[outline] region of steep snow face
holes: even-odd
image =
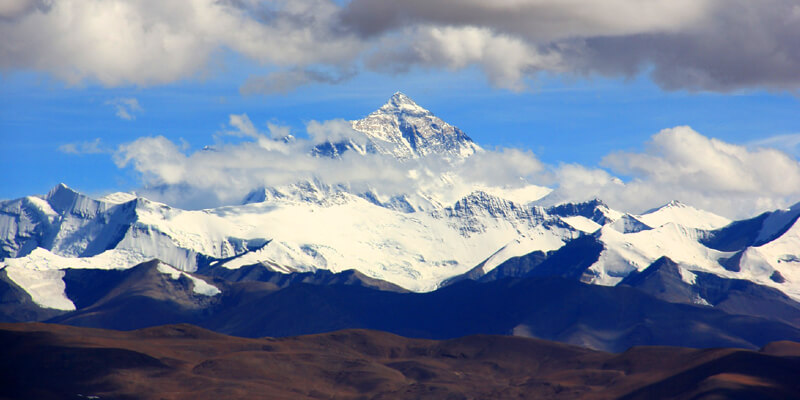
[[[765,244],[748,247],[737,257],[736,252],[723,252],[706,247],[699,240],[706,232],[669,223],[650,230],[625,234],[608,227],[602,227],[596,234],[605,247],[598,261],[588,269],[593,277],[586,283],[614,286],[633,271],[641,271],[662,256],[667,256],[680,264],[684,280],[690,284],[693,271],[707,272],[730,279],[742,279],[777,289],[796,300],[800,301],[800,224],[795,220],[795,224],[779,237]],[[739,260],[734,267],[724,267],[727,259]]]
[[[667,223],[674,223],[689,228],[694,228],[708,230],[719,228],[729,224],[731,220],[715,214],[686,205],[678,201],[673,200],[665,205],[647,212],[641,215],[637,216],[639,220],[652,227],[658,227]]]
[[[121,204],[129,202],[134,200],[137,198],[136,194],[127,192],[115,192],[102,197],[98,201],[114,204]]]
[[[95,200],[72,190],[65,185],[59,184],[43,197],[33,196],[15,200],[0,202],[0,257],[19,257],[29,253],[38,247],[50,249],[56,253],[67,256],[91,256],[113,246],[121,239],[125,227],[133,218],[133,208],[124,204],[111,203]]]
[[[798,203],[787,209],[781,210],[777,210],[771,213],[764,221],[756,239],[754,243],[764,243],[775,238],[788,228],[795,225],[800,217],[800,203]]]
[[[496,268],[504,262],[512,258],[526,255],[536,251],[548,252],[559,249],[564,245],[566,241],[577,238],[580,234],[579,232],[567,229],[549,229],[543,226],[516,238],[506,244],[484,261],[482,267],[483,273],[488,273]]]
[[[528,248],[552,250],[581,233],[559,219],[547,215],[543,209],[519,204],[482,191],[476,191],[446,207],[435,207],[430,211],[398,210],[381,205],[374,199],[309,183],[296,187],[294,192],[281,192],[262,202],[197,211],[181,210],[141,198],[122,204],[97,202],[97,208],[111,214],[87,213],[84,218],[94,221],[102,216],[108,225],[118,226],[119,236],[105,251],[77,257],[63,248],[42,246],[23,257],[5,259],[4,264],[32,269],[55,270],[65,268],[127,268],[156,257],[181,271],[196,271],[198,258],[230,259],[214,263],[214,267],[236,268],[258,262],[280,272],[308,271],[327,269],[335,272],[353,268],[371,277],[388,281],[412,290],[423,291],[435,289],[441,281],[470,269],[501,247],[523,235]],[[87,230],[86,242],[97,241],[103,230]],[[64,216],[53,211],[48,218],[56,220]],[[125,215],[118,220],[112,219],[116,215]]]
[[[710,249],[702,245],[698,240],[704,232],[695,229],[672,223],[667,223],[652,229],[626,233],[620,232],[611,226],[606,226],[602,228],[595,234],[603,245],[604,249],[596,263],[589,268],[592,277],[588,283],[612,286],[616,284],[633,271],[641,271],[661,257],[666,256],[678,263],[689,266],[694,269],[715,273],[725,272],[724,268],[718,263],[719,259],[730,254]]]
[[[346,185],[329,185],[316,179],[312,179],[278,187],[262,187],[249,192],[241,203],[243,204],[264,203],[297,202],[312,203],[320,205],[332,204],[343,199],[345,193],[356,195],[376,205],[398,211],[404,212],[425,211],[443,208],[442,203],[431,194],[421,192],[386,196],[371,189],[360,193],[355,192]]]
[[[0,264],[12,281],[29,294],[34,302],[42,307],[68,311],[76,309],[74,305],[65,295],[64,269],[126,269],[145,261],[145,257],[141,253],[122,250],[111,250],[89,257],[68,257],[57,255],[44,248],[36,248],[25,257],[4,259]]]
[[[17,285],[28,293],[31,297],[32,301],[41,307],[59,310],[71,311],[76,309],[75,304],[65,295],[64,271],[55,269],[51,270],[39,270],[9,265],[4,268],[8,277]]]
[[[766,232],[763,237],[773,237],[771,241],[745,249],[739,262],[739,271],[737,275],[754,282],[776,288],[795,298],[800,300],[800,216],[795,212],[800,209],[800,205],[796,205],[790,209],[774,213],[775,219],[768,225],[769,219],[766,220],[761,232]],[[783,232],[775,238],[776,232]]]
[[[591,233],[596,231],[602,226],[609,226],[618,231],[624,233],[631,233],[651,229],[651,227],[640,220],[635,216],[611,209],[599,199],[596,199],[581,203],[566,203],[554,206],[546,209],[547,213],[560,217],[566,222],[576,228],[587,233]]]
[[[224,235],[226,223],[220,218],[196,218],[192,215],[207,215],[205,211],[187,211],[174,209],[163,204],[140,198],[120,203],[121,196],[117,196],[111,201],[95,200],[76,192],[61,184],[42,197],[33,196],[0,203],[0,229],[1,257],[7,259],[23,257],[38,249],[45,249],[57,256],[88,258],[102,254],[108,250],[121,250],[127,253],[143,255],[137,261],[158,258],[184,270],[192,271],[196,268],[198,254],[221,258],[229,257],[247,251],[248,241]]]
[[[65,294],[64,269],[127,269],[147,260],[141,253],[117,249],[106,251],[100,254],[89,257],[68,257],[57,255],[44,248],[37,248],[24,257],[16,258],[8,258],[0,262],[0,268],[4,269],[11,280],[30,295],[33,301],[41,307],[68,311],[75,310],[75,306]]]
[[[601,228],[601,225],[590,219],[583,216],[572,216],[568,217],[562,217],[562,220],[568,224],[576,229],[586,233],[592,233],[596,231]]]
[[[213,210],[213,214],[223,214],[239,231],[230,234],[242,237],[264,237],[272,239],[266,246],[221,264],[228,269],[258,262],[279,271],[308,271],[320,268],[336,272],[352,267],[371,277],[386,280],[415,291],[433,290],[443,280],[463,272],[485,259],[495,250],[523,234],[538,239],[539,247],[549,249],[560,247],[567,240],[579,234],[568,225],[556,220],[551,220],[538,209],[527,207],[481,192],[474,192],[451,206],[429,212],[400,212],[379,206],[356,195],[341,193],[342,201],[314,204],[290,201],[259,203]]]
[[[369,143],[363,151],[373,151],[383,154],[391,155],[400,159],[409,159],[435,155],[455,160],[462,159],[482,150],[479,146],[472,141],[464,132],[435,116],[429,111],[421,107],[404,94],[398,92],[393,95],[389,101],[377,110],[361,120],[352,121],[352,126],[356,131],[364,133],[369,138]]]
[[[631,273],[645,269],[656,260],[664,256],[696,270],[712,272],[726,272],[717,260],[731,254],[709,249],[698,241],[707,234],[695,226],[714,226],[714,224],[727,224],[728,220],[673,202],[666,206],[639,216],[624,213],[611,209],[600,200],[595,200],[583,203],[567,203],[545,209],[547,213],[558,216],[565,222],[576,229],[595,236],[604,245],[598,261],[589,267],[587,283],[614,286]]]
[[[208,283],[201,279],[176,269],[170,265],[159,262],[157,266],[157,270],[162,273],[170,276],[171,280],[178,280],[182,276],[187,278],[192,281],[193,287],[193,291],[195,294],[212,297],[222,292],[216,287]]]

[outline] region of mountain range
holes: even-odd
[[[255,188],[238,204],[200,210],[183,210],[130,193],[115,193],[95,199],[59,183],[49,193],[0,202],[0,318],[5,321],[46,321],[105,328],[132,329],[167,323],[188,322],[226,333],[249,336],[307,334],[347,328],[379,329],[405,335],[441,339],[476,333],[518,334],[619,351],[636,344],[669,344],[700,347],[713,345],[756,348],[776,339],[800,340],[800,204],[737,222],[675,201],[640,214],[614,210],[599,199],[584,202],[542,205],[550,189],[528,184],[518,187],[472,186],[464,193],[417,192],[387,195],[376,189],[356,190],[345,184],[311,179],[281,186]],[[440,119],[398,92],[387,103],[363,119],[351,122],[350,136],[314,146],[309,155],[337,159],[378,154],[419,169],[421,159],[457,166],[484,151],[460,130]],[[675,321],[691,330],[674,331]],[[451,177],[446,173],[437,178],[446,183]],[[619,308],[631,302],[637,307]]]

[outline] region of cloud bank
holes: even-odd
[[[251,191],[258,188],[288,185],[304,181],[318,181],[333,186],[341,185],[358,194],[373,191],[388,197],[405,194],[414,195],[422,191],[446,203],[454,202],[477,186],[521,186],[521,179],[533,180],[544,167],[530,152],[513,149],[501,149],[478,154],[456,165],[435,157],[404,161],[386,155],[345,152],[340,159],[311,156],[311,149],[321,143],[349,140],[365,142],[366,136],[353,130],[349,122],[343,120],[311,121],[306,125],[305,139],[293,138],[286,127],[268,125],[268,131],[262,131],[244,114],[230,116],[227,128],[218,134],[216,145],[191,152],[163,136],[143,137],[120,146],[112,156],[118,168],[132,168],[139,176],[142,186],[139,193],[149,198],[185,208],[198,208],[237,204]],[[223,141],[227,135],[246,139],[230,143]],[[493,165],[488,171],[486,165]]]
[[[506,0],[489,2],[474,0],[354,0],[342,4],[329,0],[189,0],[177,2],[155,2],[143,0],[9,0],[0,7],[0,70],[41,70],[72,84],[95,81],[107,86],[161,84],[212,74],[223,66],[213,61],[230,52],[265,68],[265,72],[248,78],[241,87],[242,93],[282,93],[307,84],[334,84],[349,79],[363,69],[399,74],[417,67],[455,69],[477,66],[495,86],[519,91],[540,72],[581,76],[631,77],[646,71],[659,86],[669,90],[732,91],[742,89],[796,90],[800,85],[800,4],[793,0],[643,0],[613,0],[601,2],[589,0]]]
[[[553,180],[557,186],[549,201],[578,200],[596,197],[624,210],[643,211],[674,199],[730,217],[748,217],[760,212],[788,206],[800,201],[800,161],[774,148],[741,146],[706,137],[686,126],[662,130],[653,136],[643,152],[618,152],[607,155],[600,164],[606,169],[593,168],[577,165],[564,165],[557,168]],[[614,175],[628,177],[624,181]]]
[[[706,137],[686,126],[663,130],[653,135],[642,152],[615,152],[604,157],[599,167],[574,164],[545,165],[532,152],[509,148],[495,149],[477,153],[456,165],[435,157],[404,161],[378,154],[361,155],[346,151],[341,159],[311,156],[312,146],[328,141],[365,140],[363,135],[353,130],[345,120],[311,121],[306,126],[305,139],[295,139],[286,127],[268,125],[268,130],[261,130],[244,114],[230,116],[228,127],[217,136],[217,146],[191,152],[181,145],[161,136],[145,137],[120,146],[114,154],[114,160],[119,168],[131,168],[139,174],[143,188],[140,193],[148,197],[186,208],[209,207],[239,203],[254,188],[279,186],[314,180],[333,186],[341,185],[358,194],[373,190],[384,196],[424,193],[439,199],[447,205],[478,187],[517,188],[532,184],[551,187],[553,191],[540,202],[547,204],[600,198],[614,208],[631,212],[641,212],[676,199],[688,204],[732,218],[749,217],[759,212],[785,207],[800,201],[800,162],[786,153],[767,147],[737,145]],[[226,136],[245,138],[234,143],[224,142]]]

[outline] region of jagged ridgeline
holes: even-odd
[[[345,185],[309,179],[282,186],[254,188],[242,204],[203,210],[183,210],[124,192],[94,199],[60,184],[46,194],[0,202],[0,277],[10,301],[30,306],[28,317],[6,317],[15,320],[36,319],[81,308],[70,285],[77,285],[93,271],[123,271],[154,259],[160,260],[158,271],[174,282],[201,289],[193,295],[215,298],[230,288],[207,278],[270,282],[280,288],[293,282],[351,284],[393,291],[427,292],[463,280],[488,282],[503,278],[556,277],[603,286],[627,285],[658,295],[663,299],[710,307],[726,307],[747,314],[728,294],[751,295],[790,307],[775,318],[791,322],[791,310],[800,296],[800,205],[764,214],[748,220],[734,222],[676,201],[638,215],[613,209],[600,200],[544,206],[540,201],[550,190],[534,185],[512,188],[479,186],[450,197],[426,191],[388,195],[377,190],[354,190]],[[396,158],[400,163],[431,158],[455,165],[484,151],[459,129],[443,121],[398,92],[387,103],[363,119],[351,122],[355,134],[343,141],[322,143],[311,150],[314,155],[336,159],[349,152],[355,155],[379,154]]]

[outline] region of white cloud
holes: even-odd
[[[225,131],[225,133],[230,135],[237,136],[243,136],[247,137],[256,138],[260,137],[261,135],[255,127],[249,118],[246,114],[231,114],[229,117],[229,124],[237,130]]]
[[[649,0],[645,1],[611,0],[600,2],[589,0],[508,0],[488,2],[481,0],[407,0],[403,2],[388,0],[353,0],[347,6],[343,18],[365,35],[373,35],[413,23],[434,24],[445,26],[482,26],[535,41],[551,41],[575,37],[625,35],[647,32],[662,32],[679,31],[702,21],[711,10],[715,2],[707,0]]]
[[[412,194],[421,191],[434,194],[445,202],[454,201],[477,186],[513,188],[529,183],[554,187],[545,202],[583,201],[598,198],[623,211],[640,212],[676,199],[691,205],[730,217],[749,217],[758,212],[784,207],[800,201],[800,162],[778,149],[737,145],[706,137],[688,127],[666,129],[654,135],[643,152],[616,152],[606,156],[600,164],[607,169],[575,164],[544,165],[530,152],[517,149],[497,149],[478,153],[456,165],[434,158],[406,161],[374,154],[363,156],[347,151],[341,159],[317,158],[309,155],[312,146],[329,140],[335,142],[362,137],[345,120],[310,121],[306,128],[309,139],[283,140],[288,128],[271,125],[266,132],[259,131],[246,115],[231,115],[229,133],[246,139],[235,143],[218,142],[213,151],[190,152],[164,137],[146,137],[121,146],[113,157],[120,168],[131,167],[141,175],[145,195],[183,207],[206,207],[236,203],[252,189],[263,186],[278,186],[314,179],[333,185],[343,184],[358,192],[374,189],[383,195]]]
[[[466,182],[480,184],[488,186],[515,186],[520,185],[521,181],[538,180],[546,168],[531,151],[509,148],[499,148],[497,149],[476,153],[457,166],[455,173]]]
[[[605,171],[574,165],[561,166],[556,172],[559,187],[553,195],[553,200],[580,199],[598,197],[623,210],[642,211],[674,199],[730,217],[747,217],[759,212],[787,206],[800,201],[800,162],[785,153],[773,148],[761,148],[749,149],[745,146],[730,144],[717,139],[706,137],[686,126],[663,130],[652,137],[643,153],[621,152],[609,154],[601,163],[613,173],[631,178],[625,183]]]
[[[341,159],[318,158],[310,155],[312,146],[328,141],[353,140],[364,145],[365,136],[352,130],[349,122],[342,120],[310,121],[305,128],[310,139],[282,140],[287,130],[283,127],[269,126],[269,133],[259,131],[245,114],[230,116],[230,125],[213,149],[190,152],[163,136],[141,138],[118,147],[113,159],[119,168],[131,168],[139,174],[144,188],[140,193],[158,200],[189,208],[206,207],[237,203],[250,191],[258,187],[286,185],[316,178],[330,185],[344,184],[359,193],[373,189],[384,195],[411,194],[421,190],[442,195],[443,199],[455,201],[452,193],[464,194],[475,184],[486,186],[519,186],[522,178],[532,178],[542,170],[542,166],[532,153],[513,149],[502,149],[478,154],[455,168],[443,160],[435,158],[407,161],[377,154],[360,155],[354,152],[346,152]],[[235,143],[227,143],[221,139],[232,134],[246,139]]]
[[[5,0],[0,3],[0,22],[4,19],[9,20],[19,18],[36,10],[47,11],[52,5],[52,0]]]
[[[366,137],[361,133],[354,130],[348,121],[341,119],[336,119],[321,122],[312,120],[307,125],[307,132],[313,144],[319,144],[327,142],[335,143],[345,141],[352,141],[360,145],[366,144]]]
[[[366,37],[391,37],[390,46],[382,46],[376,53],[393,52],[393,57],[382,55],[371,62],[384,70],[402,70],[414,65],[439,67],[475,64],[481,66],[494,85],[517,89],[523,78],[541,71],[578,75],[633,76],[646,70],[663,89],[729,91],[745,88],[768,88],[774,90],[787,90],[800,87],[800,76],[796,73],[800,64],[800,7],[795,0],[766,0],[756,4],[748,0],[677,0],[617,0],[600,2],[589,0],[516,0],[490,2],[474,0],[411,0],[400,2],[389,0],[355,0],[348,3],[343,18]],[[470,44],[478,44],[490,36],[508,58],[504,61],[492,52],[476,52],[475,47],[459,48],[459,39],[471,37]],[[432,30],[427,39],[436,50],[430,58],[420,47],[426,46],[418,32],[426,29]],[[465,56],[473,61],[464,64]],[[445,45],[438,44],[443,37]]]
[[[156,2],[144,0],[59,0],[49,8],[30,11],[0,24],[0,35],[4,38],[0,47],[0,69],[33,69],[48,72],[72,84],[89,80],[112,86],[131,84],[148,85],[168,83],[210,72],[212,55],[228,48],[256,62],[267,65],[290,66],[318,63],[334,64],[353,59],[359,50],[359,42],[334,31],[332,23],[338,8],[334,3],[324,0],[301,0],[268,2],[199,0]]]
[[[116,116],[124,120],[136,120],[136,114],[144,111],[136,98],[116,98],[106,102],[106,104],[114,107]]]
[[[470,26],[462,27],[451,27],[425,26],[406,31],[402,36],[388,40],[376,51],[369,56],[368,66],[376,70],[405,71],[416,65],[433,66],[456,70],[475,65],[479,66],[493,85],[510,90],[520,90],[524,88],[523,79],[527,73],[543,70],[554,71],[562,70],[560,53],[544,51],[518,37],[498,33],[488,28]]]
[[[217,60],[230,52],[273,73],[257,73],[242,84],[241,93],[282,93],[306,84],[334,84],[349,79],[364,65],[371,69],[395,73],[415,67],[460,69],[475,65],[481,68],[495,86],[516,90],[523,88],[525,80],[542,71],[579,75],[632,76],[647,70],[658,84],[667,89],[727,91],[749,88],[788,90],[800,88],[800,7],[795,0],[766,0],[756,3],[749,0],[615,0],[600,2],[589,0],[510,0],[489,2],[474,0],[354,0],[343,4],[330,0],[193,0],[156,2],[145,0],[6,0],[0,7],[0,70],[41,70],[72,84],[95,81],[107,86],[163,84],[210,74],[225,67]]]

